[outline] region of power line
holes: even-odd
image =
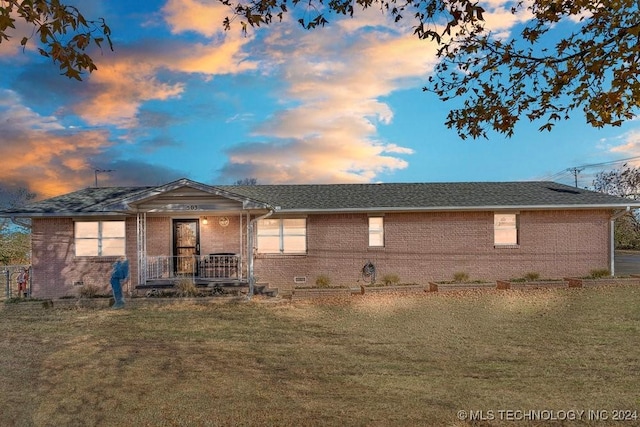
[[[640,156],[634,156],[632,157],[609,161],[582,165],[570,167],[561,171],[547,175],[541,178],[541,180],[558,181],[572,178],[573,184],[578,187],[579,174],[593,177],[594,178],[596,174],[592,172],[590,173],[581,173],[588,169],[599,168],[606,166],[610,166],[618,164],[624,164],[633,160],[640,160]]]
[[[578,166],[576,167],[581,168],[589,168],[593,167],[604,166],[618,163],[622,163],[627,162],[632,160],[636,160],[640,159],[640,156],[636,156],[632,157],[616,160],[605,162],[590,164]]]

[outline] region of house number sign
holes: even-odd
[[[219,218],[219,225],[223,227],[227,227],[229,224],[229,218],[224,216]]]

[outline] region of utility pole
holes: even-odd
[[[97,189],[98,185],[98,174],[101,173],[110,173],[115,171],[116,170],[104,169],[95,169],[95,186]]]
[[[578,188],[578,174],[584,169],[575,167],[574,168],[570,168],[569,171],[573,173],[574,177],[575,185],[576,188]]]

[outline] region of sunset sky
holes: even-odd
[[[570,184],[573,177],[566,169],[640,155],[640,123],[632,120],[619,128],[591,129],[579,112],[550,133],[536,130],[542,123],[520,123],[511,139],[490,133],[488,140],[462,140],[444,125],[446,112],[456,104],[440,102],[434,95],[422,91],[435,62],[434,44],[413,37],[409,21],[400,26],[374,8],[353,17],[333,17],[327,27],[306,32],[292,19],[242,35],[239,25],[226,33],[220,24],[229,11],[216,0],[75,0],[87,18],[105,17],[112,30],[115,52],[105,50],[94,55],[99,69],[79,83],[60,76],[56,66],[38,54],[32,41],[24,52],[18,46],[25,29],[19,26],[11,43],[0,43],[0,189],[26,187],[43,198],[95,185],[95,169],[112,171],[98,174],[99,185],[160,185],[183,177],[209,184],[229,184],[240,178],[255,177],[259,183],[332,183],[532,180],[552,178]],[[486,0],[487,22],[496,31],[507,32],[527,17],[509,14],[509,6],[498,0]],[[580,186],[590,185],[588,170],[583,171]]]

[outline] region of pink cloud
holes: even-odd
[[[42,196],[51,196],[77,189],[91,184],[88,178],[92,169],[87,160],[103,151],[110,143],[106,132],[93,130],[87,131],[68,131],[53,117],[39,115],[22,104],[18,96],[13,91],[3,90],[0,104],[0,111],[4,120],[0,123],[0,179],[6,182],[26,182],[31,190]]]

